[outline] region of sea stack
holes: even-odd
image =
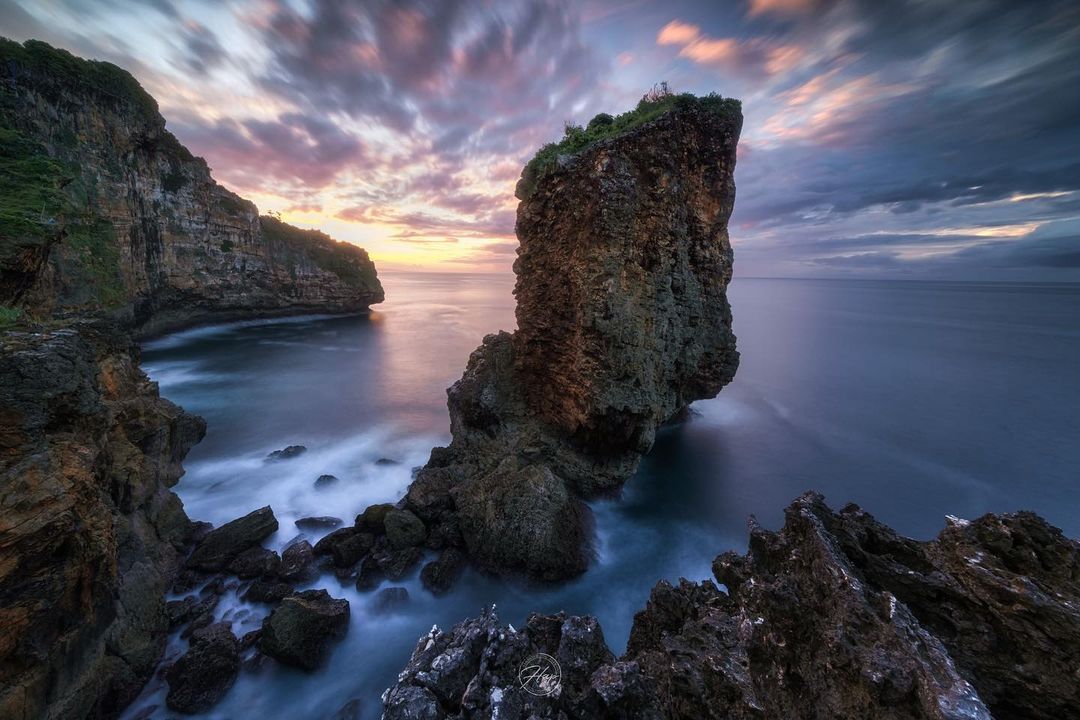
[[[727,225],[736,198],[733,175],[742,120],[740,102],[715,96],[663,95],[643,100],[638,109],[617,118],[601,114],[585,128],[571,128],[562,144],[546,147],[525,169],[517,187],[519,252],[515,264],[518,331],[487,336],[470,358],[463,377],[447,391],[453,439],[449,447],[436,449],[410,489],[405,504],[441,537],[461,543],[478,566],[498,573],[520,573],[539,580],[560,580],[583,572],[588,563],[589,513],[582,499],[619,488],[653,444],[657,429],[695,400],[715,396],[735,375],[738,360],[726,291],[733,269]]]

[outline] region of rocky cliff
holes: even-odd
[[[970,522],[951,518],[939,537],[926,543],[903,538],[854,505],[833,513],[818,494],[806,494],[788,508],[784,529],[771,533],[752,523],[748,553],[719,555],[713,567],[717,582],[658,584],[635,620],[625,655],[615,661],[594,618],[532,615],[522,630],[500,625],[492,613],[463,622],[447,633],[434,630],[420,641],[399,680],[384,696],[385,720],[462,717],[631,719],[692,718],[727,720],[782,718],[985,720],[1057,720],[1080,717],[1080,545],[1032,513],[986,516]],[[541,652],[555,660],[557,681],[538,686],[521,673]]]
[[[727,226],[735,198],[733,173],[742,118],[738,100],[668,95],[644,100],[637,109],[616,118],[600,115],[586,128],[570,128],[562,144],[547,147],[528,165],[518,186],[517,331],[489,336],[470,358],[463,377],[447,391],[453,439],[449,448],[438,448],[409,490],[405,504],[447,543],[463,545],[477,565],[496,572],[519,572],[548,581],[582,573],[588,562],[589,514],[581,499],[620,487],[652,445],[657,427],[697,399],[714,396],[734,375],[738,360],[725,291],[733,268]]]
[[[259,217],[256,206],[215,183],[204,160],[194,157],[167,129],[154,101],[128,73],[108,63],[83,60],[35,40],[20,44],[0,39],[0,262],[0,305],[38,319],[111,315],[138,333],[149,334],[207,321],[309,312],[358,312],[384,299],[375,269],[364,250],[313,231],[303,231],[269,217]]]
[[[137,694],[163,652],[168,625],[163,596],[175,573],[191,525],[178,498],[169,490],[182,474],[181,459],[204,433],[205,423],[158,396],[157,387],[137,367],[137,351],[127,336],[109,328],[78,325],[45,333],[7,332],[0,336],[0,538],[0,717],[16,719],[106,717],[116,714]]]

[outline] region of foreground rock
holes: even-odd
[[[246,551],[254,549],[265,539],[278,530],[278,521],[268,505],[245,516],[229,522],[211,531],[199,542],[188,561],[188,565],[193,568],[206,571],[216,571],[224,569],[229,563]]]
[[[696,399],[714,396],[734,375],[738,361],[726,292],[733,265],[726,224],[733,208],[735,153],[742,122],[738,101],[682,96],[644,104],[657,118],[569,155],[554,157],[541,175],[531,162],[518,188],[517,331],[488,336],[470,358],[463,377],[447,391],[453,439],[449,448],[436,449],[408,491],[406,505],[437,538],[445,524],[454,528],[448,533],[484,570],[524,574],[543,580],[557,580],[580,574],[589,562],[590,517],[581,499],[619,487],[652,445],[657,428]]]
[[[0,718],[74,718],[114,716],[134,697],[152,672],[164,648],[169,622],[163,595],[174,579],[191,526],[178,499],[170,490],[183,472],[179,462],[206,430],[203,421],[158,396],[157,388],[137,367],[137,348],[114,330],[84,326],[41,333],[0,333],[0,558]]]
[[[106,315],[142,336],[209,321],[316,312],[361,313],[384,298],[374,265],[364,250],[316,231],[302,230],[259,213],[255,205],[215,183],[204,160],[194,157],[167,129],[154,99],[128,73],[108,63],[85,61],[36,40],[21,45],[5,39],[0,42],[0,64],[5,70],[0,117],[5,133],[5,174],[0,181],[6,211],[0,220],[0,305],[14,305],[33,320]]]
[[[400,679],[385,695],[385,719],[482,717],[525,718],[874,718],[954,720],[1080,718],[1080,546],[1033,514],[989,515],[972,522],[954,521],[932,542],[904,539],[853,505],[833,513],[818,495],[808,494],[788,508],[784,529],[771,533],[752,524],[749,551],[743,557],[729,552],[715,559],[714,571],[727,593],[712,582],[656,585],[646,607],[636,615],[625,656],[613,661],[592,618],[532,616],[521,632],[499,625],[490,613],[421,639]],[[541,689],[523,682],[520,669],[539,651],[558,661],[560,680]]]
[[[259,650],[281,662],[309,671],[317,669],[324,661],[332,641],[343,637],[347,630],[349,622],[349,604],[347,600],[331,598],[325,590],[309,590],[286,597],[264,622],[258,644]]]
[[[240,646],[228,623],[217,623],[196,631],[192,635],[189,649],[165,674],[170,687],[165,700],[169,708],[186,713],[204,712],[221,700],[234,683],[240,669]]]

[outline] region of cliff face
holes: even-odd
[[[922,543],[902,537],[853,505],[834,513],[813,493],[790,505],[783,530],[769,533],[752,523],[748,554],[725,553],[713,565],[717,582],[657,584],[646,607],[636,614],[626,654],[615,661],[594,618],[532,615],[522,630],[501,626],[490,613],[421,639],[398,682],[384,694],[385,720],[498,716],[504,720],[558,717],[621,720],[675,718],[742,720],[773,718],[882,718],[922,720],[1058,719],[1080,717],[1080,545],[1032,513],[986,516],[970,522],[952,519],[937,539]],[[548,695],[524,688],[519,673],[538,652],[557,659],[560,680]]]
[[[135,696],[161,656],[168,627],[162,596],[174,576],[190,526],[179,500],[169,489],[183,473],[180,463],[189,448],[201,438],[206,424],[158,396],[157,387],[138,369],[136,350],[125,336],[112,330],[81,326],[44,333],[7,332],[0,339],[0,508],[0,708],[3,718],[76,718],[113,716]]]
[[[143,335],[206,321],[306,312],[357,312],[384,298],[374,267],[364,250],[311,231],[303,231],[257,213],[257,207],[215,183],[204,160],[194,157],[167,130],[155,102],[128,73],[110,64],[83,60],[34,40],[21,45],[0,38],[0,194],[0,302],[39,319],[109,314]]]
[[[518,331],[489,336],[470,358],[463,377],[448,390],[453,441],[447,449],[437,449],[408,492],[407,505],[428,524],[443,528],[438,535],[457,539],[479,565],[495,572],[519,572],[550,581],[583,572],[588,560],[588,511],[579,498],[619,487],[635,469],[641,454],[651,449],[657,427],[694,400],[714,396],[734,375],[738,361],[725,289],[731,277],[732,257],[726,226],[733,207],[735,153],[742,121],[738,101],[681,96],[662,99],[649,121],[596,140],[572,156],[553,153],[544,167],[531,162],[519,184],[517,231],[521,245],[515,265]]]

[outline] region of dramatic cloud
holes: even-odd
[[[738,273],[748,275],[836,275],[1079,279],[1076,223],[1080,210],[1080,7],[1070,0],[931,2],[923,0],[749,0],[745,2],[509,0],[250,0],[234,3],[59,0],[52,3],[0,0],[0,32],[20,39],[32,36],[128,67],[159,100],[172,130],[211,164],[218,179],[289,219],[364,244],[384,264],[507,271],[514,255],[514,183],[536,147],[560,136],[565,121],[584,123],[596,112],[631,108],[645,89],[665,79],[678,91],[719,92],[742,99],[746,119],[736,178],[740,190],[732,229]]]

